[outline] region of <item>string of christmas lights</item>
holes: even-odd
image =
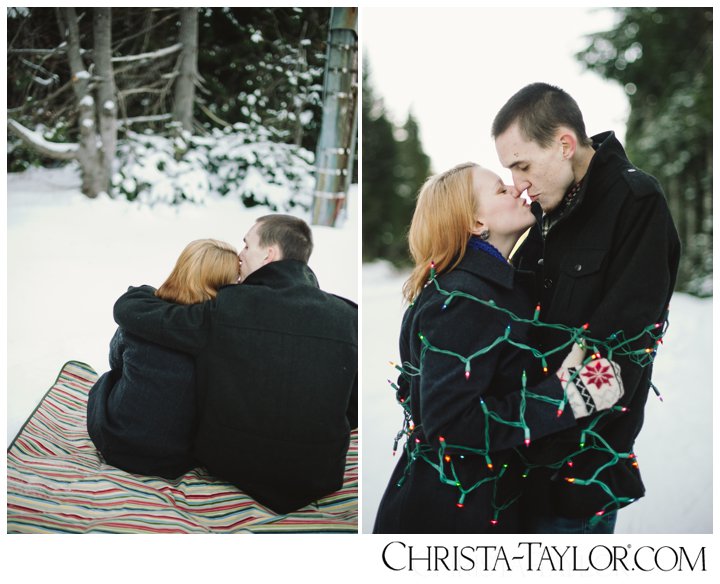
[[[548,374],[547,358],[556,353],[567,353],[575,343],[591,351],[582,364],[587,366],[604,356],[608,360],[619,357],[625,357],[642,368],[653,362],[668,326],[667,313],[663,322],[650,325],[634,336],[627,337],[623,331],[615,332],[605,339],[593,338],[588,322],[579,328],[539,321],[541,306],[537,304],[532,319],[523,318],[489,300],[485,300],[460,290],[448,291],[443,289],[438,282],[434,263],[431,263],[429,280],[425,286],[434,285],[436,292],[446,298],[440,310],[447,311],[454,300],[461,298],[503,313],[511,320],[503,334],[487,345],[470,354],[466,355],[434,346],[421,331],[418,336],[421,343],[420,362],[417,366],[408,362],[398,365],[391,363],[400,373],[401,379],[409,383],[412,378],[421,375],[422,362],[429,352],[442,354],[457,359],[466,381],[470,380],[472,373],[471,361],[484,355],[503,343],[507,343],[521,350],[530,352],[540,363],[544,374]],[[411,466],[421,460],[437,471],[440,482],[457,488],[459,493],[457,507],[462,509],[468,494],[485,484],[493,483],[491,524],[497,524],[500,513],[519,499],[519,495],[505,502],[498,502],[498,481],[508,470],[507,463],[496,469],[491,458],[490,420],[523,430],[525,447],[530,446],[532,431],[525,419],[527,400],[536,400],[550,405],[556,409],[556,416],[561,416],[567,403],[567,395],[559,400],[532,392],[527,387],[527,372],[522,370],[520,382],[520,406],[517,420],[506,420],[490,409],[481,397],[480,405],[485,417],[484,432],[484,448],[473,448],[458,444],[449,444],[443,436],[439,436],[437,445],[425,443],[412,419],[410,396],[392,381],[388,380],[404,413],[403,426],[395,437],[393,449],[394,455],[401,439],[406,437],[407,466],[396,486],[401,487]],[[596,485],[609,496],[610,501],[589,520],[592,526],[607,512],[631,503],[634,499],[616,496],[608,485],[598,478],[604,470],[624,460],[631,460],[634,467],[639,467],[634,452],[616,452],[596,429],[601,420],[614,412],[626,413],[627,407],[616,405],[595,415],[583,429],[577,450],[554,462],[541,464],[532,463],[519,447],[514,449],[524,465],[523,479],[538,468],[560,469],[565,466],[573,468],[573,459],[592,449],[605,454],[608,460],[597,468],[589,478],[564,478],[568,483],[580,487]],[[566,334],[568,340],[544,352],[510,337],[513,321],[535,327],[551,328]],[[483,456],[490,474],[471,485],[463,485],[456,471],[454,457],[464,460],[467,455]],[[570,381],[574,381],[583,369],[578,367],[570,376]],[[651,382],[651,387],[661,401],[663,396]]]

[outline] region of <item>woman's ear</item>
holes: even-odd
[[[486,229],[486,228],[485,224],[481,221],[479,217],[475,219],[475,222],[473,227],[471,230],[471,234],[474,235],[480,235],[481,232]]]

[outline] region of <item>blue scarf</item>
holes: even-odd
[[[502,255],[500,251],[492,245],[476,236],[471,236],[468,242],[469,247],[475,250],[480,251],[487,253],[492,256],[497,258],[505,264],[507,264],[506,258]]]

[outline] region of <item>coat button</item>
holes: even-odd
[[[544,286],[546,289],[552,287],[553,283],[552,279],[548,278],[547,277],[544,281]]]
[[[544,260],[545,259],[541,258],[537,261],[537,265],[542,266],[544,264]]]
[[[577,264],[574,267],[574,269],[576,272],[580,272],[582,270],[582,266],[581,264]]]

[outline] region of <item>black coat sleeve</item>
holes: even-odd
[[[156,297],[153,288],[149,286],[132,287],[115,302],[114,309],[114,318],[118,325],[127,331],[147,340],[172,349],[197,355],[207,343],[210,330],[210,314],[212,301],[198,304],[186,305],[178,305]]]
[[[614,334],[622,332],[625,338],[635,337],[646,328],[655,324],[665,315],[675,283],[679,258],[679,240],[663,195],[659,191],[650,194],[630,196],[621,213],[613,240],[615,245],[610,251],[605,293],[588,320],[591,337],[604,340]],[[625,393],[621,403],[630,403],[642,375],[642,367],[619,355],[613,355],[613,360],[620,364]],[[653,347],[653,340],[648,334],[630,347],[635,351]]]
[[[533,440],[575,426],[575,421],[568,408],[561,418],[557,418],[557,405],[522,396],[522,369],[516,365],[517,350],[506,343],[500,343],[492,349],[471,359],[468,378],[465,374],[465,364],[457,356],[469,357],[491,345],[503,335],[509,320],[497,311],[470,301],[457,300],[445,311],[441,311],[439,303],[432,303],[423,307],[423,313],[418,320],[417,338],[409,341],[419,343],[421,348],[424,342],[440,350],[420,349],[419,404],[413,404],[421,414],[423,432],[430,443],[436,444],[441,435],[449,446],[454,444],[490,452],[522,445],[526,438],[524,428],[497,422],[490,417],[490,412],[506,421],[518,421],[523,419],[530,432],[529,439]],[[534,387],[527,387],[527,391],[560,401],[564,391],[555,375],[551,375]],[[419,338],[421,333],[425,341]]]
[[[356,372],[352,390],[350,396],[346,415],[351,429],[356,429],[358,426],[358,377]]]
[[[109,353],[109,365],[112,370],[122,371],[123,365],[123,360],[124,338],[121,328],[118,328],[115,333],[110,342]]]

